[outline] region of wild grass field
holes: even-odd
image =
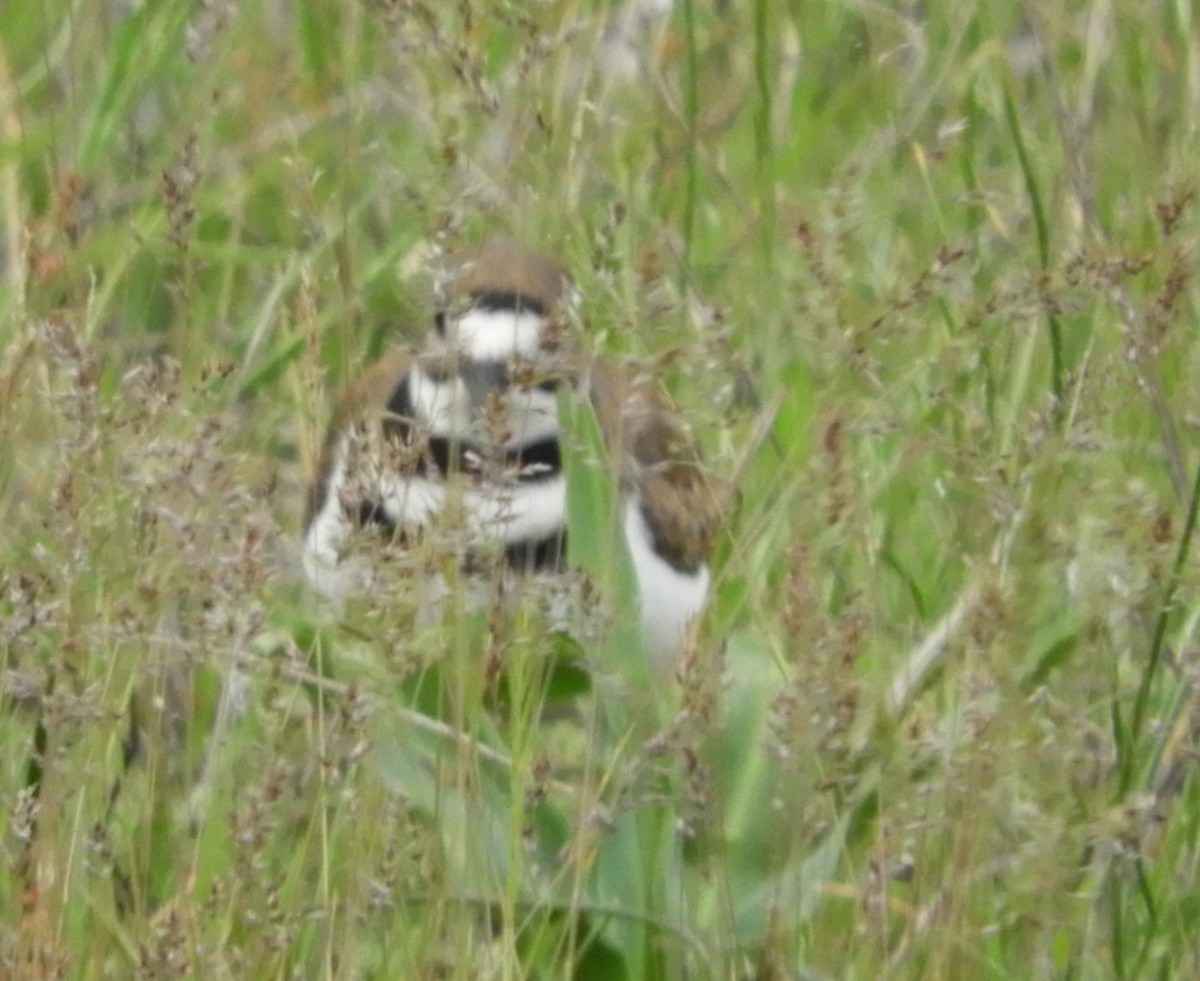
[[[1187,0],[996,2],[728,0],[5,0],[0,19],[0,978],[1184,978],[1200,976],[1199,596],[1193,536],[1200,491],[1196,373],[1200,24]],[[580,287],[587,346],[659,370],[702,441],[712,471],[738,492],[715,558],[711,608],[674,672],[656,676],[620,639],[630,613],[599,545],[580,554],[612,629],[575,637],[548,634],[532,601],[488,612],[420,610],[404,555],[374,556],[396,574],[337,614],[313,599],[298,570],[302,498],[337,389],[371,358],[427,329],[430,257],[502,232],[559,255]],[[575,497],[571,541],[603,543],[607,519],[579,418]]]

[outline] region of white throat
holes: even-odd
[[[544,317],[531,311],[498,310],[474,308],[448,325],[448,340],[451,346],[469,358],[482,361],[503,361],[515,356],[532,359],[538,356]]]
[[[481,406],[473,404],[467,386],[457,374],[444,379],[435,379],[416,364],[410,371],[408,391],[415,419],[428,428],[429,435],[442,438],[486,442],[490,434],[487,425],[480,417]],[[557,394],[536,388],[523,389],[510,386],[495,391],[501,396],[505,414],[504,421],[508,430],[507,447],[514,448],[557,436],[559,432]]]

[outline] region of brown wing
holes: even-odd
[[[307,495],[304,525],[306,531],[315,517],[325,505],[330,476],[334,467],[338,445],[347,426],[366,417],[378,417],[383,414],[399,385],[405,380],[412,363],[412,354],[400,353],[384,357],[369,368],[345,390],[339,400],[325,438],[316,474]]]
[[[705,470],[693,435],[656,379],[635,375],[628,367],[598,358],[589,368],[589,392],[606,447],[618,471],[623,488],[639,492],[643,514],[660,555],[677,568],[690,572],[706,561],[723,518],[729,496],[725,487]]]

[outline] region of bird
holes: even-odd
[[[614,359],[585,354],[572,327],[580,296],[559,261],[514,239],[496,238],[449,256],[436,283],[437,308],[431,329],[417,348],[385,355],[350,385],[337,404],[307,498],[303,539],[303,571],[317,591],[337,600],[354,587],[345,554],[354,538],[376,527],[405,546],[450,521],[460,543],[459,562],[468,573],[500,569],[517,576],[555,574],[568,568],[567,503],[558,397],[564,391],[591,404],[618,492],[619,519],[636,584],[643,646],[654,661],[669,664],[679,655],[691,625],[704,608],[711,581],[709,558],[725,511],[722,485],[706,468],[691,429],[652,374]]]

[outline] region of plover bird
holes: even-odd
[[[721,517],[723,496],[704,468],[692,434],[656,381],[612,361],[582,356],[569,328],[574,291],[565,270],[553,259],[508,240],[496,240],[456,256],[446,265],[433,329],[418,350],[384,357],[349,388],[336,411],[309,496],[304,535],[304,567],[309,580],[322,592],[335,598],[354,588],[343,557],[354,536],[377,526],[405,543],[417,541],[429,527],[452,517],[466,567],[538,574],[564,569],[567,562],[566,493],[558,402],[560,389],[590,398],[619,491],[621,522],[636,581],[645,648],[658,662],[670,660],[680,649],[688,627],[703,607],[709,585],[708,557]]]

